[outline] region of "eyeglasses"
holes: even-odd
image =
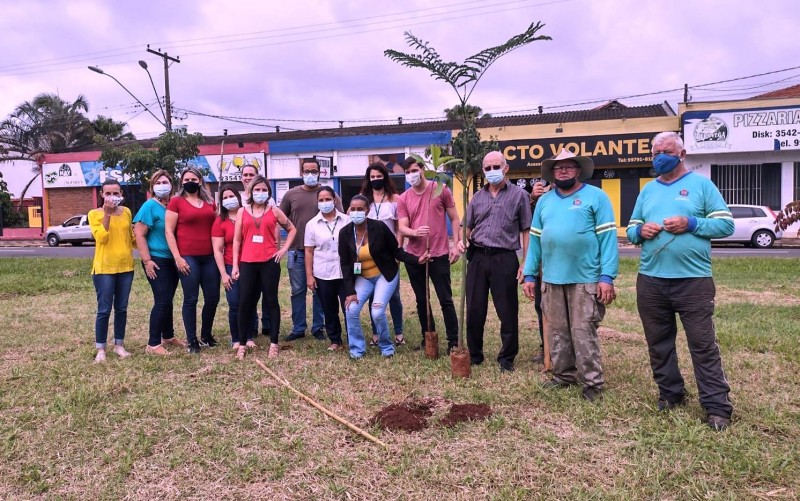
[[[505,166],[503,165],[488,165],[482,168],[486,172],[488,172],[492,170],[498,170],[503,168]]]
[[[318,175],[320,171],[316,170],[303,170],[302,173],[304,175]]]
[[[578,170],[580,166],[570,165],[564,165],[560,166],[557,166],[553,167],[553,171],[571,171]]]

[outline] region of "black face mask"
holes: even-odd
[[[371,186],[373,190],[383,190],[383,189],[385,185],[385,179],[376,179],[370,181]]]
[[[200,184],[196,182],[192,181],[183,184],[183,187],[186,192],[190,194],[194,194],[198,192],[200,187]]]
[[[554,184],[560,189],[564,190],[568,190],[574,187],[578,179],[574,177],[573,178],[562,180],[555,180]]]

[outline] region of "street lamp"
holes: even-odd
[[[159,96],[154,84],[152,77],[149,71],[147,63],[143,60],[138,60],[138,64],[146,71],[151,82],[152,87],[157,98],[158,103],[165,121],[167,123],[167,118]]]
[[[105,72],[101,69],[97,67],[93,66],[87,66],[92,71],[109,77],[112,79],[119,85],[130,95],[148,112],[163,126],[167,129],[166,123],[160,119],[137,97],[128,89],[117,79],[112,75]]]

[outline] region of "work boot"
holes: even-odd
[[[591,387],[587,387],[583,388],[582,393],[583,398],[590,402],[594,402],[603,398],[603,389],[595,386]]]
[[[716,431],[723,431],[727,429],[730,424],[730,419],[722,416],[709,414],[707,418],[706,424],[712,429]]]

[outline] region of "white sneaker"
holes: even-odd
[[[94,363],[102,363],[106,361],[106,354],[104,349],[98,349],[94,361]]]
[[[131,356],[131,353],[124,349],[124,347],[120,345],[115,345],[114,349],[113,349],[116,354],[122,359],[126,358]]]

